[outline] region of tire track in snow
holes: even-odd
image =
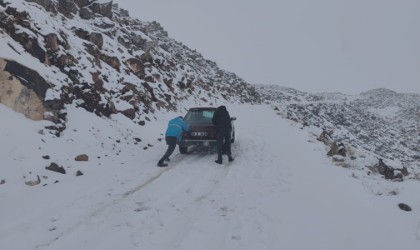
[[[53,247],[54,244],[58,242],[65,236],[69,236],[83,227],[88,227],[98,217],[102,216],[103,214],[127,200],[135,194],[140,192],[154,183],[161,178],[164,174],[172,171],[180,166],[192,166],[197,165],[197,160],[202,161],[206,161],[205,166],[207,162],[214,154],[199,152],[192,152],[185,155],[181,154],[177,154],[172,158],[169,166],[161,169],[138,185],[125,192],[119,197],[100,205],[101,206],[85,216],[72,226],[62,230],[60,233],[55,235],[53,239],[43,244],[38,244],[34,249],[44,249],[49,247]],[[226,176],[230,168],[222,166],[223,172],[215,171],[219,174],[208,181],[215,181],[210,185],[202,187],[207,190],[204,194],[194,199],[194,203],[200,202],[206,198],[219,184],[222,177]],[[153,162],[145,162],[146,166]],[[202,157],[206,155],[210,157]],[[218,166],[213,166],[217,168]]]
[[[34,249],[41,249],[49,246],[60,239],[64,235],[69,234],[76,230],[80,227],[88,223],[96,217],[98,216],[108,209],[122,202],[128,198],[132,195],[140,191],[161,177],[165,173],[175,168],[187,155],[178,154],[172,158],[172,162],[171,167],[167,167],[160,170],[155,174],[144,181],[139,185],[133,188],[126,192],[120,197],[112,200],[102,205],[93,212],[86,216],[73,226],[63,231],[58,235],[56,235],[53,239],[46,243],[37,245]]]
[[[174,157],[172,158],[170,166],[164,168],[155,175],[153,176],[136,187],[130,190],[125,193],[123,198],[125,198],[141,190],[146,187],[152,183],[160,177],[166,172],[170,170],[175,168],[187,155],[178,154]]]
[[[163,198],[153,201],[152,204],[148,204],[149,210],[143,215],[145,220],[143,228],[148,228],[148,231],[140,233],[134,237],[137,242],[132,245],[140,244],[141,241],[153,242],[155,238],[159,243],[158,249],[183,249],[183,242],[187,239],[194,235],[196,228],[200,226],[203,210],[215,201],[211,199],[212,195],[219,190],[221,185],[223,185],[234,163],[219,165],[213,162],[217,155],[213,154],[203,157],[201,153],[200,159],[193,158],[189,159],[188,164],[193,168],[201,164],[207,168],[197,168],[196,172],[202,172],[202,175],[207,177],[201,179],[197,178],[193,175],[189,176],[188,182],[183,184],[187,187],[187,196],[181,192],[186,189],[182,188],[168,199]],[[162,230],[167,231],[163,240],[158,236],[150,236],[156,234],[161,236]],[[166,226],[164,229],[160,228],[159,223]],[[177,199],[184,196],[182,201]],[[166,214],[165,218],[161,217],[162,214]],[[190,167],[187,171],[191,171]],[[177,176],[170,176],[175,178]],[[149,209],[153,207],[156,209]]]

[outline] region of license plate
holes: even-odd
[[[191,132],[191,136],[207,136],[208,134],[208,132]]]

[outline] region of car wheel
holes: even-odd
[[[179,145],[179,150],[181,154],[186,154],[188,150],[188,147],[180,146]]]

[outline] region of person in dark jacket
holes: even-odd
[[[229,162],[233,161],[231,150],[231,133],[232,127],[231,122],[231,118],[225,106],[222,105],[217,108],[213,116],[212,121],[216,128],[217,132],[217,143],[218,157],[215,161],[216,163],[221,164],[223,163],[222,157],[223,151],[227,154]]]
[[[169,121],[167,130],[166,131],[165,135],[166,143],[168,147],[166,152],[158,162],[157,166],[161,167],[165,167],[169,165],[163,161],[169,161],[169,157],[173,152],[176,147],[177,142],[181,141],[183,131],[189,132],[189,127],[184,121],[181,115]]]

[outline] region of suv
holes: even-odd
[[[211,147],[216,145],[217,136],[217,132],[215,127],[212,121],[213,115],[216,110],[216,107],[197,107],[195,108],[191,108],[187,113],[184,118],[184,120],[188,125],[190,129],[190,135],[186,132],[183,133],[181,141],[179,143],[179,149],[181,154],[187,153],[188,147],[194,145],[204,147]],[[233,143],[235,140],[235,130],[233,122],[237,118],[231,117],[232,130],[231,133],[231,142]]]

